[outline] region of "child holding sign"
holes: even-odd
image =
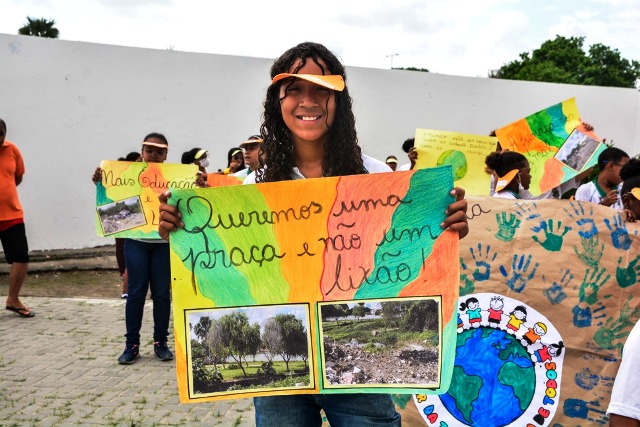
[[[140,332],[143,317],[145,301],[150,288],[153,301],[154,333],[154,352],[157,359],[163,361],[173,360],[173,354],[167,346],[171,306],[169,254],[169,244],[159,239],[126,239],[124,246],[125,263],[127,268],[128,290],[128,295],[125,307],[126,342],[125,349],[118,359],[119,364],[133,364],[139,356]],[[167,157],[168,149],[168,141],[164,135],[157,133],[151,133],[144,138],[141,151],[142,161],[148,163],[164,163]],[[102,179],[102,168],[97,168],[92,179],[95,184]]]
[[[291,48],[276,60],[271,69],[272,83],[267,91],[261,133],[263,140],[260,158],[265,159],[262,167],[245,178],[244,184],[333,176],[339,176],[392,171],[385,163],[363,155],[358,145],[351,98],[344,81],[345,69],[335,55],[322,45],[306,42]],[[356,425],[361,426],[400,426],[400,418],[388,394],[362,394],[272,396],[255,398],[256,424],[260,426],[321,426],[320,409],[324,410],[331,425],[336,426]],[[467,204],[464,198],[464,190],[456,188],[450,192],[458,200],[447,207],[447,217],[440,227],[456,231],[463,237],[468,233],[466,214]],[[183,226],[178,209],[166,203],[170,194],[166,192],[161,195],[159,234],[167,240],[170,231]]]

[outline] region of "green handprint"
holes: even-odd
[[[590,277],[589,274],[590,270],[586,269],[584,278],[579,291],[579,298],[580,302],[585,302],[589,305],[595,304],[598,300],[598,296],[597,294],[601,286],[602,286],[612,277],[609,273],[602,281],[601,278],[606,272],[606,268],[603,267],[600,271],[598,268],[593,269]]]
[[[599,236],[600,235],[596,234],[588,238],[581,237],[581,239],[583,250],[582,254],[579,252],[577,246],[574,246],[574,250],[579,259],[583,261],[586,265],[590,267],[597,268],[601,259],[603,255],[604,246],[604,242],[601,243],[599,240]]]
[[[537,236],[532,236],[532,239],[541,245],[545,249],[549,251],[558,251],[561,249],[563,242],[563,238],[572,228],[566,225],[561,235],[553,233],[553,219],[548,220],[548,226],[546,221],[541,221],[540,225],[531,229],[537,233],[543,230],[546,238],[544,242],[541,242]],[[560,230],[562,226],[562,222],[558,221],[556,228],[556,233]]]
[[[474,293],[475,287],[474,281],[470,279],[467,273],[468,268],[464,261],[462,257],[460,257],[461,274],[460,275],[460,288],[459,292],[461,297],[468,294]]]
[[[630,330],[637,321],[640,314],[640,309],[637,308],[632,310],[628,307],[633,296],[630,295],[620,311],[620,317],[617,319],[609,318],[601,328],[594,334],[594,340],[601,348],[611,350],[616,348],[623,349],[623,342],[613,343],[614,340],[620,340],[628,336]]]
[[[496,219],[499,229],[495,236],[498,239],[505,242],[511,242],[514,238],[516,231],[519,227],[522,221],[513,214],[509,214],[509,220],[506,216],[506,212],[496,213]]]
[[[640,254],[634,260],[630,262],[626,268],[621,267],[622,257],[620,257],[618,262],[618,266],[616,270],[616,278],[618,283],[621,288],[625,288],[635,284],[638,280],[638,275],[640,275],[640,265],[637,264],[640,260]]]

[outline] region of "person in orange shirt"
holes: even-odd
[[[22,181],[25,170],[24,162],[21,153],[13,143],[5,139],[7,130],[5,121],[0,118],[0,237],[6,260],[11,266],[9,277],[9,289],[6,301],[6,309],[26,318],[34,317],[35,313],[25,306],[19,299],[19,293],[27,274],[29,258],[23,211],[18,196],[17,187]]]

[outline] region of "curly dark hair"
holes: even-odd
[[[619,173],[623,181],[623,184],[621,190],[621,195],[624,195],[630,192],[632,189],[637,187],[640,188],[640,160],[633,158],[626,163],[621,169]]]
[[[512,151],[503,151],[501,152],[493,152],[486,157],[485,162],[486,166],[491,170],[495,171],[498,176],[502,177],[508,172],[514,169],[522,169],[528,162],[525,156],[519,153]]]
[[[261,166],[266,165],[266,168],[259,168],[256,172],[256,182],[267,182],[291,180],[291,173],[294,166],[294,145],[292,135],[282,117],[280,105],[280,86],[292,84],[292,79],[285,79],[269,86],[264,103],[263,121],[259,130],[264,141],[260,152]],[[335,120],[329,128],[328,139],[324,147],[323,176],[340,176],[367,173],[364,167],[355,127],[355,120],[352,110],[352,100],[346,85],[343,91],[335,91]],[[310,42],[304,42],[288,50],[273,62],[270,73],[271,78],[280,73],[296,73],[310,60],[319,66],[324,74],[333,75],[342,75],[346,83],[345,68],[334,54],[321,44]]]

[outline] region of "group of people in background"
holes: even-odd
[[[226,168],[216,172],[244,178],[244,184],[408,170],[414,169],[418,155],[413,137],[408,139],[401,145],[409,161],[398,166],[398,158],[389,155],[384,163],[363,154],[358,143],[351,99],[347,85],[345,68],[334,54],[321,44],[306,42],[293,47],[274,61],[270,74],[271,84],[267,90],[260,134],[252,135],[228,151]],[[119,364],[133,364],[140,355],[140,332],[145,301],[150,289],[153,302],[154,332],[154,353],[159,360],[173,360],[173,354],[168,346],[171,298],[168,235],[183,225],[179,209],[167,203],[170,192],[160,195],[159,239],[117,239],[116,247],[119,271],[123,281],[122,298],[126,297],[125,314],[125,349],[118,359]],[[389,395],[383,394],[279,395],[254,398],[257,426],[321,426],[320,408],[324,411],[331,425],[400,426],[400,418]],[[0,236],[7,260],[12,266],[6,308],[26,318],[35,314],[20,302],[18,294],[26,273],[28,254],[22,212],[18,201],[16,188],[24,173],[24,164],[17,148],[5,140],[6,124],[0,119],[0,186]],[[599,155],[597,178],[576,188],[575,199],[596,203],[625,211],[629,222],[640,218],[640,160],[632,159],[622,150],[610,146]],[[531,181],[530,166],[523,154],[505,150],[498,150],[486,158],[486,165],[493,177],[492,196],[513,199],[532,199],[528,189]],[[140,152],[133,152],[121,160],[160,163],[166,162],[169,143],[161,133],[151,133],[143,139]],[[622,392],[615,383],[610,409],[613,415],[618,408],[623,408],[621,415],[640,419],[640,385],[627,382]],[[452,188],[451,194],[456,200],[448,207],[442,228],[456,231],[462,239],[468,232],[464,189]],[[198,146],[182,154],[181,163],[197,165],[201,176],[210,173],[207,169],[211,164],[208,151]],[[626,346],[621,371],[640,372],[640,328],[637,324],[629,339],[635,338],[635,349],[629,354]],[[98,167],[92,178],[95,184],[101,180],[101,171]]]

